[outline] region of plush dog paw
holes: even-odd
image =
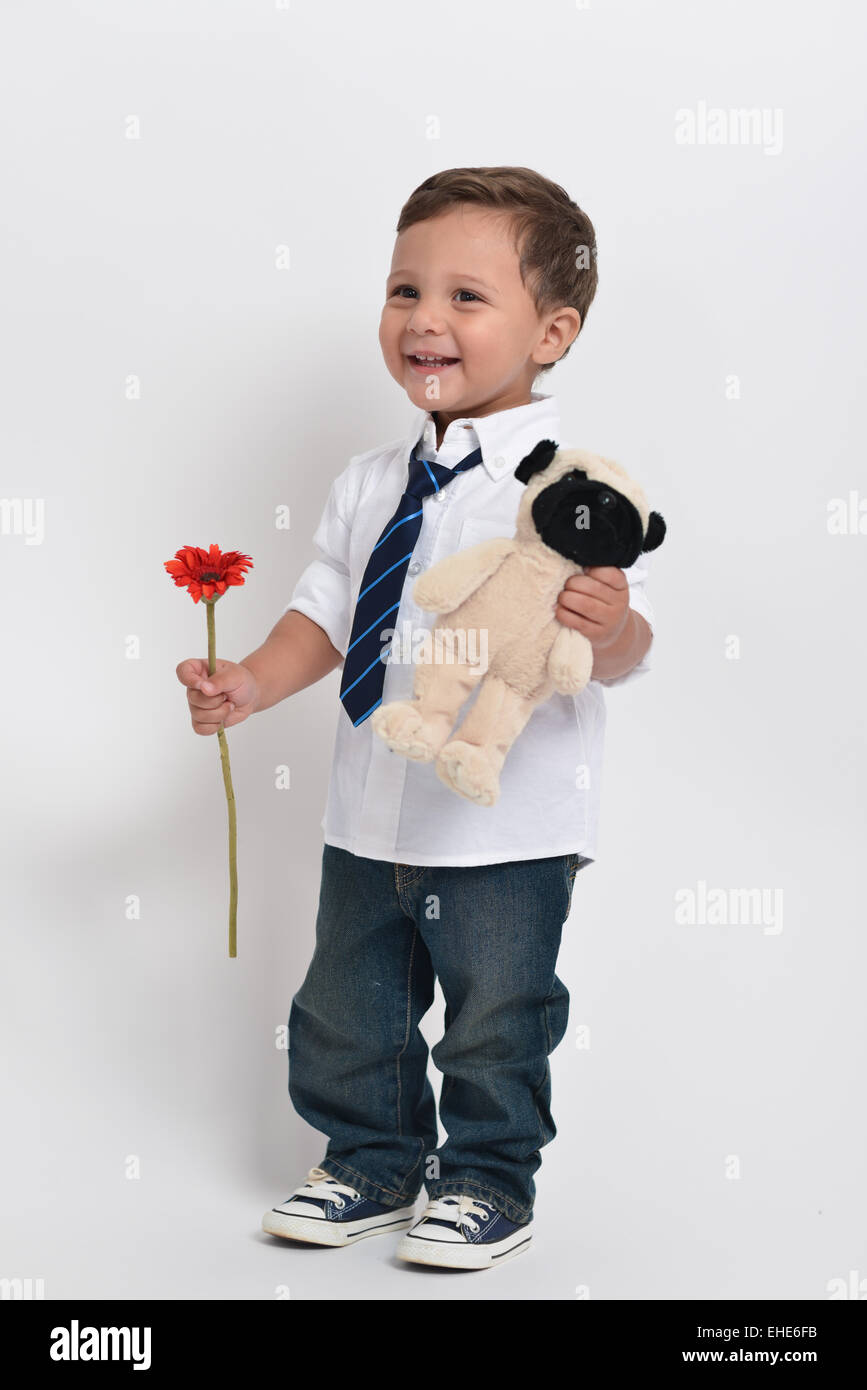
[[[441,780],[452,790],[479,805],[492,806],[499,797],[499,780],[497,771],[493,768],[484,749],[461,740],[452,740],[442,747],[436,761],[436,771]]]
[[[390,749],[412,760],[426,762],[431,761],[435,755],[431,732],[425,725],[417,704],[409,701],[394,701],[377,709],[371,716],[371,723],[376,733],[386,742]]]
[[[548,672],[557,693],[571,695],[580,693],[592,677],[593,650],[589,641],[575,630],[562,626],[552,646],[548,660]]]

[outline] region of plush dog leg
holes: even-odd
[[[379,707],[371,716],[371,724],[392,750],[412,760],[426,762],[432,761],[451,734],[462,705],[479,681],[478,668],[462,663],[429,662],[419,664],[416,672],[414,699],[406,701],[394,701]]]
[[[412,760],[426,762],[433,760],[439,745],[435,744],[431,727],[425,722],[420,702],[416,700],[406,701],[395,701],[379,707],[370,717],[373,729],[387,744],[390,749]]]
[[[436,771],[441,780],[454,791],[479,805],[490,806],[496,802],[500,793],[499,774],[508,751],[532,714],[536,702],[519,695],[500,678],[487,673],[483,680],[476,700],[452,739],[442,747],[436,762]]]

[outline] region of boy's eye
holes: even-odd
[[[404,285],[395,288],[392,292],[392,296],[406,297],[406,294],[414,295],[418,292],[412,286]],[[462,295],[468,295],[474,300],[479,300],[479,296],[473,292],[465,290],[460,290],[455,293]]]

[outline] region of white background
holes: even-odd
[[[293,1299],[636,1299],[829,1298],[835,1279],[865,1278],[864,535],[829,535],[830,500],[864,496],[864,18],[855,4],[554,2],[390,3],[49,3],[4,5],[2,79],[2,498],[44,498],[44,539],[0,534],[3,728],[2,1215],[0,1277],[43,1278],[45,1296],[271,1299],[286,1284]],[[413,409],[382,365],[376,333],[399,207],[427,174],[455,165],[528,164],[562,184],[595,221],[600,287],[579,342],[540,388],[558,394],[565,437],[623,462],[670,525],[648,589],[658,617],[653,674],[611,693],[599,860],[579,876],[558,970],[572,993],[569,1033],[551,1059],[557,1140],[543,1151],[531,1252],[487,1275],[455,1276],[399,1264],[385,1238],[342,1251],[297,1248],[259,1233],[260,1214],[303,1179],[325,1142],[294,1115],[286,1091],[286,1056],[273,1042],[310,960],[339,673],[229,733],[239,824],[239,958],[227,959],[226,811],[216,740],[193,735],[175,664],[205,651],[205,615],[162,569],[179,545],[216,543],[253,554],[256,568],[217,608],[218,654],[239,660],[262,641],[288,601],[333,477],[352,455],[402,433]],[[676,112],[699,105],[782,111],[782,149],[675,143]],[[676,894],[708,888],[783,890],[782,930],[676,922]],[[438,1007],[424,1023],[430,1042],[442,1029]],[[278,506],[290,506],[291,529],[274,527]]]

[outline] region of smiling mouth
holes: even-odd
[[[459,362],[460,358],[441,356],[431,356],[415,354],[407,354],[407,360],[416,370],[435,371],[454,365]]]

